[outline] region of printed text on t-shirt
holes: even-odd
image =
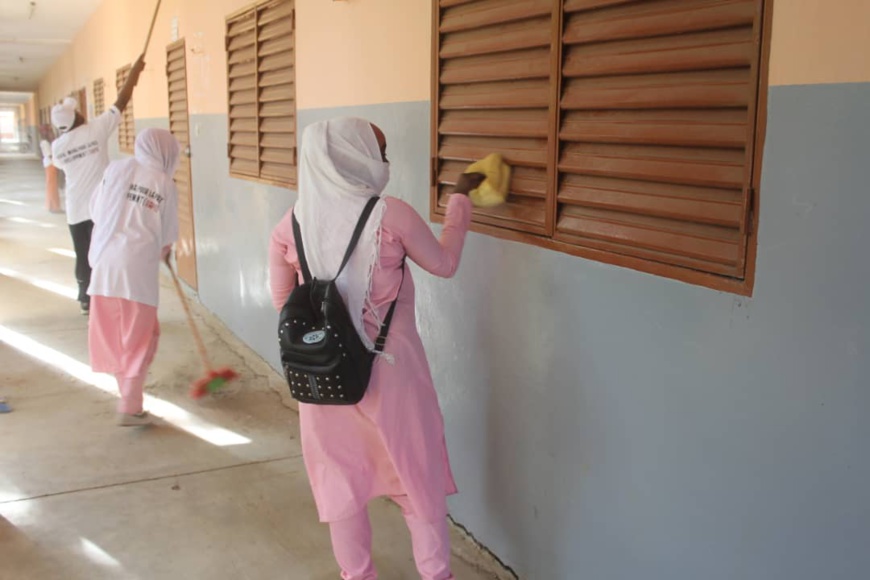
[[[159,210],[159,204],[163,202],[164,197],[155,191],[144,186],[133,183],[130,187],[127,194],[127,199],[130,201],[155,212]]]
[[[57,157],[61,162],[70,163],[84,158],[91,155],[96,154],[99,150],[99,142],[95,140],[86,144],[64,151],[57,155]]]

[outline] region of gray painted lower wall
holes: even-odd
[[[229,169],[226,153],[227,133],[227,116],[193,116],[191,127],[192,177],[193,183],[199,293],[202,303],[223,319],[231,330],[277,368],[279,364],[276,351],[277,315],[272,307],[268,281],[268,245],[272,229],[292,204],[295,197],[289,190],[228,177]]]
[[[462,493],[451,501],[452,515],[525,578],[537,580],[853,580],[870,576],[870,420],[870,390],[869,227],[870,84],[773,88],[762,186],[757,283],[754,298],[747,299],[475,234],[470,236],[459,275],[449,282],[418,275],[419,320],[443,406],[452,461]],[[290,191],[228,178],[225,116],[193,116],[192,147],[201,301],[274,365],[274,315],[268,295],[267,250],[270,231],[295,198]],[[388,136],[394,176],[388,193],[408,200],[425,216],[428,202],[429,103],[405,103],[337,110],[300,111],[300,126],[342,113],[363,116],[379,124]]]

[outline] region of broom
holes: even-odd
[[[183,291],[177,276],[167,255],[166,264],[169,269],[176,291],[184,309],[188,324],[195,341],[204,368],[205,374],[191,384],[190,395],[193,399],[199,399],[210,393],[216,392],[222,388],[229,382],[238,378],[238,373],[228,367],[217,369],[212,368],[204,343],[193,318],[187,299]]]
[[[158,0],[153,14],[149,30],[144,47],[142,52],[143,56],[147,52],[156,22],[156,21],[162,1],[163,0]]]

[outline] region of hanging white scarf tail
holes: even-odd
[[[336,274],[359,217],[369,199],[381,195],[389,180],[389,165],[383,161],[377,139],[369,122],[359,118],[339,118],[310,125],[303,134],[299,167],[299,198],[294,210],[300,225],[306,257],[313,277],[325,280],[332,279]],[[368,350],[373,351],[375,346],[365,331],[363,317],[365,310],[373,313],[379,326],[381,322],[371,302],[371,287],[374,270],[378,266],[382,222],[387,205],[381,200],[376,206],[365,227],[353,255],[336,283],[345,301],[358,334]]]

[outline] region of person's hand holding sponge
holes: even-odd
[[[487,208],[496,206],[505,202],[508,195],[511,178],[511,167],[503,161],[501,154],[493,153],[485,158],[470,165],[457,182],[457,193],[459,185],[472,186],[467,192],[473,204],[477,207]]]

